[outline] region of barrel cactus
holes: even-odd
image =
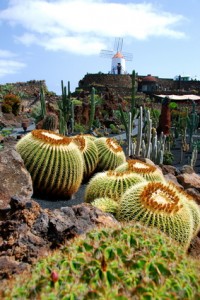
[[[94,141],[98,138],[91,134],[83,134],[83,136],[88,138],[92,140],[93,141]]]
[[[76,193],[82,181],[83,175],[83,160],[81,152],[71,138],[63,136],[47,130],[33,130],[33,131],[24,136],[16,145],[16,149],[24,161],[26,167],[32,177],[34,193],[43,196],[51,198],[57,197],[66,198],[70,197],[75,193]]]
[[[197,234],[200,229],[200,206],[197,204],[192,196],[188,194],[182,189],[176,185],[172,182],[170,182],[170,186],[176,194],[181,196],[181,200],[188,206],[191,212],[193,220],[193,232],[194,236]]]
[[[73,141],[76,143],[80,150],[83,155],[84,165],[84,169],[83,180],[88,180],[94,172],[97,166],[98,162],[98,150],[96,145],[93,140],[92,140],[85,135],[75,135],[77,136],[73,137]]]
[[[94,175],[90,180],[86,188],[85,193],[85,202],[90,202],[96,199],[96,198],[105,197],[111,198],[112,200],[117,201],[119,200],[124,192],[135,184],[141,182],[146,182],[146,180],[141,176],[137,174],[133,173],[129,171],[119,172],[111,170],[109,170],[104,172],[100,172]]]
[[[94,206],[105,212],[115,214],[117,212],[118,208],[118,203],[114,200],[110,198],[106,197],[96,198],[93,202],[90,203]]]
[[[117,219],[124,221],[128,221],[133,220],[138,221],[149,227],[156,227],[181,244],[185,246],[188,246],[193,236],[193,219],[192,214],[188,206],[181,200],[181,196],[172,189],[169,184],[165,184],[160,182],[150,182],[148,183],[141,183],[137,184],[125,192],[121,199],[121,200],[117,214]]]
[[[149,164],[136,159],[132,159],[128,160],[124,163],[115,169],[119,172],[121,171],[128,170],[136,173],[141,175],[142,176],[148,181],[156,181],[165,182],[165,179],[162,173],[156,166],[152,165]]]
[[[56,131],[58,126],[58,117],[57,115],[53,113],[50,113],[46,115],[43,121],[42,129],[53,131]]]
[[[108,170],[112,170],[114,169],[126,161],[126,158],[123,150],[119,144],[115,140],[111,138],[102,137],[95,140],[95,144],[97,145],[99,155],[98,170],[99,171]]]

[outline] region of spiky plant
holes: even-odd
[[[194,198],[172,182],[169,183],[170,186],[176,194],[181,196],[181,200],[188,206],[192,214],[193,220],[193,235],[195,236],[198,232],[200,229],[200,206],[195,202]]]
[[[64,299],[68,300],[77,299],[90,299],[101,300],[106,299],[121,300],[136,299],[173,300],[200,299],[200,267],[196,260],[186,255],[185,249],[157,230],[149,229],[142,226],[131,224],[125,227],[104,228],[96,229],[67,242],[67,244],[59,250],[41,260],[31,268],[29,272],[16,276],[14,280],[9,280],[5,286],[1,285],[0,289],[2,289],[1,299]]]
[[[44,118],[42,128],[43,129],[52,131],[56,131],[58,126],[58,117],[57,115],[53,113],[51,113],[47,114]]]
[[[17,143],[16,148],[23,160],[27,169],[31,175],[33,182],[34,193],[42,196],[67,198],[72,196],[78,189],[82,181],[83,175],[83,160],[82,155],[76,144],[74,143],[72,139],[50,131],[44,130],[34,130],[25,136]]]
[[[90,202],[98,198],[102,197],[106,197],[110,198],[115,201],[119,201],[124,192],[135,184],[141,182],[147,182],[143,177],[137,174],[133,173],[129,171],[120,172],[109,170],[104,172],[100,172],[94,175],[90,180],[86,188],[85,193],[85,202]]]
[[[114,200],[108,197],[100,197],[102,198],[98,198],[91,202],[92,205],[96,207],[105,212],[115,214],[117,211],[118,207],[118,203]]]
[[[116,171],[121,172],[119,171],[124,171],[126,170],[131,171],[138,174],[142,176],[148,181],[156,181],[165,182],[165,179],[162,173],[157,167],[141,161],[136,159],[132,159],[128,160],[124,163],[120,165],[120,166],[116,168]]]
[[[118,166],[125,162],[126,158],[123,150],[121,146],[115,140],[111,138],[102,137],[95,140],[95,144],[97,145],[99,156],[98,169],[99,171],[108,170],[113,170]]]
[[[98,150],[96,145],[93,140],[84,135],[77,135],[73,137],[73,141],[76,143],[80,150],[83,155],[84,165],[84,169],[83,180],[88,180],[94,172],[97,166],[98,162]]]
[[[192,214],[188,206],[181,199],[181,195],[174,192],[170,185],[159,182],[151,182],[147,183],[141,183],[137,184],[128,190],[122,197],[119,205],[119,209],[117,215],[117,219],[124,221],[136,220],[147,226],[156,227],[180,243],[180,244],[188,246],[193,236],[193,219]]]
[[[92,141],[96,141],[94,140],[99,139],[91,134],[83,134],[83,136],[88,138],[92,140]]]

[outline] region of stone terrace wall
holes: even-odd
[[[31,98],[36,96],[39,94],[40,88],[42,85],[46,92],[47,91],[48,91],[45,80],[33,80],[25,82],[8,83],[1,85],[0,86],[0,91],[7,86],[12,89],[13,92],[19,92],[23,93],[28,97],[26,98]]]
[[[106,86],[116,91],[115,92],[115,93],[120,95],[121,96],[131,95],[131,90],[132,84],[130,75],[122,75],[102,74],[86,74],[83,79],[79,81],[79,88],[88,90],[90,91],[92,87],[94,87],[99,91],[97,92],[101,92],[105,91]]]

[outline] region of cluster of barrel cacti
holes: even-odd
[[[34,193],[40,196],[51,198],[63,198],[67,199],[73,196],[78,190],[84,179],[89,180],[85,193],[85,201],[107,212],[113,213],[119,221],[138,221],[147,226],[156,227],[181,244],[188,246],[191,240],[200,228],[200,210],[191,197],[171,183],[167,183],[161,171],[154,165],[134,159],[127,161],[123,150],[117,142],[110,138],[95,138],[89,135],[80,135],[72,137],[67,137],[49,130],[33,130],[18,141],[16,148],[23,159],[26,167],[31,175],[33,183]]]
[[[110,170],[115,168],[125,161],[125,156],[123,150],[117,143],[117,142],[109,138],[96,138],[89,135],[80,135],[69,137],[48,130],[40,129],[31,132],[18,141],[16,148],[23,159],[27,169],[31,175],[33,183],[34,193],[44,197],[53,198],[70,198],[73,194],[77,192],[82,182],[89,180],[95,171],[100,167],[101,170]]]
[[[200,209],[193,198],[173,184],[166,181],[161,171],[156,166],[148,164],[139,160],[129,160],[119,166],[113,171],[100,172],[91,178],[85,192],[85,202],[90,202],[96,207],[106,212],[112,213],[120,221],[134,221],[139,222],[148,227],[156,227],[181,244],[187,247],[192,239],[200,229]]]

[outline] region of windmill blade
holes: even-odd
[[[133,54],[132,53],[124,52],[122,53],[126,61],[132,61],[133,57]]]
[[[101,50],[100,52],[100,56],[106,58],[111,58],[113,56],[114,52],[110,50]]]
[[[117,52],[122,52],[123,42],[123,38],[117,37],[119,38],[115,38],[114,48],[116,51]]]

